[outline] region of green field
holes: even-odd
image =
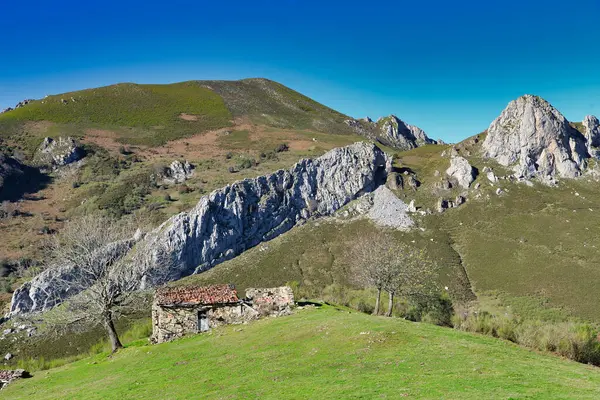
[[[150,346],[139,342],[109,358],[104,354],[55,369],[36,373],[33,378],[14,383],[3,394],[6,399],[180,399],[195,398],[218,399],[303,399],[416,398],[505,399],[509,398],[548,399],[584,398],[594,399],[600,397],[600,371],[596,368],[529,351],[504,341],[434,326],[381,317],[374,317],[340,308],[325,306],[315,309],[299,310],[295,315],[220,328],[208,334],[186,338],[172,343]]]

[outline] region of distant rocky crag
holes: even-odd
[[[359,120],[346,120],[346,123],[354,129],[357,134],[367,137],[387,146],[402,150],[409,150],[421,146],[429,144],[438,144],[439,142],[429,138],[423,130],[416,126],[410,125],[393,115],[381,118],[376,122],[372,121],[369,117]]]
[[[145,280],[139,284],[141,288],[162,284],[165,276],[172,280],[207,270],[220,263],[236,256],[259,243],[270,240],[311,218],[330,215],[349,202],[366,193],[371,192],[384,183],[391,166],[391,159],[375,145],[367,143],[356,143],[349,146],[332,150],[319,158],[302,160],[288,170],[280,170],[271,174],[237,182],[217,190],[202,198],[192,210],[175,215],[144,237],[154,251],[154,261],[167,254],[172,262],[167,273],[153,273],[153,268],[160,268],[160,265],[149,266]],[[58,292],[52,284],[54,279],[77,279],[76,266],[63,265],[47,270],[14,292],[11,308],[11,315],[47,310],[68,298],[72,293]],[[110,246],[126,254],[131,249],[129,243],[125,246]]]
[[[538,96],[526,95],[511,102],[487,130],[487,136],[482,146],[485,157],[492,158],[502,165],[513,169],[517,178],[526,179],[534,177],[546,182],[552,182],[556,178],[574,178],[580,175],[585,168],[592,149],[600,144],[598,121],[594,116],[586,117],[583,124],[585,132],[583,133],[574,128],[564,116],[548,102]]]

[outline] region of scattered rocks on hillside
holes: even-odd
[[[404,187],[404,181],[402,175],[397,172],[393,171],[388,174],[388,176],[386,182],[387,187],[392,190],[402,190]]]
[[[439,181],[434,183],[434,188],[440,190],[450,190],[452,187],[452,183],[447,179],[444,178]]]
[[[585,139],[582,134],[572,127],[563,115],[546,101],[537,96],[525,95],[511,102],[496,120],[492,122],[487,132],[487,136],[482,146],[485,156],[494,159],[503,166],[512,166],[518,178],[525,178],[538,177],[545,181],[556,176],[567,178],[573,178],[580,175],[582,170],[585,166],[585,160],[588,156]]]
[[[8,361],[12,359],[14,357],[12,353],[8,352],[10,353],[8,353],[4,356],[4,360]]]
[[[407,214],[409,207],[385,186],[381,186],[373,192],[373,204],[368,214],[368,217],[380,226],[402,230],[406,230],[413,226],[414,222],[412,220]],[[413,207],[414,209],[414,203],[411,203]]]
[[[14,107],[10,107],[3,109],[0,113],[0,114],[3,113],[11,111],[15,109],[21,108],[29,104],[35,100],[31,99],[25,99],[16,104]]]
[[[473,168],[465,158],[460,156],[453,156],[451,159],[450,167],[446,170],[446,174],[450,177],[456,180],[460,186],[466,189],[469,188],[470,184],[474,181],[475,177],[475,172]]]
[[[466,202],[467,199],[464,196],[460,195],[456,197],[454,201],[442,198],[438,199],[437,203],[436,204],[436,208],[437,212],[441,213],[448,209],[458,207]]]
[[[175,160],[167,167],[162,171],[162,177],[165,183],[174,184],[179,184],[184,182],[191,177],[194,173],[194,166],[187,161],[183,161]]]
[[[34,157],[34,162],[38,165],[51,168],[55,168],[67,165],[75,162],[83,158],[84,154],[83,150],[73,138],[69,137],[60,137],[57,139],[46,137],[41,144]]]
[[[144,237],[155,253],[148,255],[154,260],[166,253],[172,261],[169,278],[173,280],[209,269],[261,243],[272,239],[313,217],[329,216],[349,202],[384,185],[392,160],[373,144],[362,142],[332,150],[319,158],[302,160],[287,170],[280,170],[268,175],[236,182],[204,196],[192,210],[175,215]],[[15,291],[11,306],[11,315],[44,310],[65,300],[72,293],[58,293],[52,282],[60,277],[67,280],[77,279],[74,266],[66,265],[48,269]],[[165,283],[152,274],[154,265],[149,262],[147,278],[139,284],[141,288]],[[133,240],[121,249],[125,254],[133,244]],[[162,279],[164,271],[159,274]]]
[[[0,389],[2,389],[12,382],[16,380],[30,377],[29,373],[23,369],[18,369],[16,370],[0,370]]]

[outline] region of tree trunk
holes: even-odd
[[[119,349],[123,347],[122,343],[121,343],[115,328],[111,313],[109,313],[104,315],[104,325],[110,340],[112,351],[113,354]]]
[[[389,296],[388,309],[386,315],[386,316],[390,317],[392,316],[393,306],[394,294],[393,292],[389,292]]]
[[[379,314],[380,304],[380,300],[382,288],[377,288],[377,294],[375,307],[373,313],[373,315],[377,315]]]

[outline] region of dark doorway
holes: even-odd
[[[208,316],[207,315],[206,311],[199,311],[198,314],[198,332],[205,332],[209,330]]]

